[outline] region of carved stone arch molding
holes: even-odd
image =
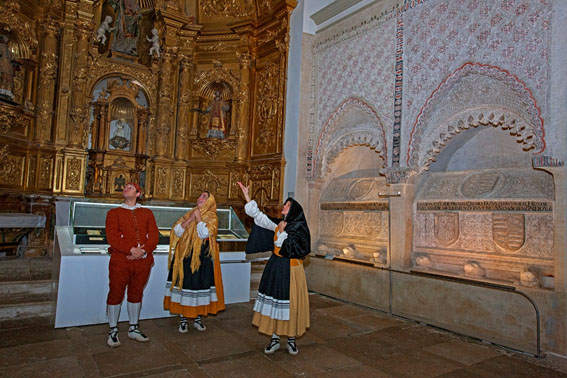
[[[474,63],[465,63],[443,81],[427,100],[417,117],[409,137],[407,153],[407,165],[419,171],[426,170],[449,140],[457,133],[472,127],[486,126],[499,127],[510,132],[523,146],[526,151],[532,150],[536,154],[545,151],[545,136],[543,120],[539,107],[529,88],[517,77],[498,67]]]
[[[457,134],[472,128],[485,127],[493,127],[508,131],[522,146],[525,151],[533,150],[537,142],[537,138],[530,130],[529,123],[520,116],[508,110],[488,106],[486,107],[480,107],[463,111],[444,121],[436,128],[436,132],[421,140],[423,148],[417,153],[411,156],[409,162],[412,167],[419,167],[419,171],[428,170],[431,162],[435,161],[437,156],[450,141]]]
[[[329,166],[343,150],[351,146],[360,145],[368,146],[376,151],[384,162],[387,156],[387,147],[384,127],[380,118],[374,108],[360,98],[351,97],[342,102],[322,128],[313,156],[313,179],[321,178],[325,173]]]

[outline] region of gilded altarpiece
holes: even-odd
[[[296,4],[296,0],[272,0],[216,2],[211,0],[169,1],[141,0],[1,0],[0,35],[8,76],[3,75],[0,108],[0,194],[11,193],[23,195],[119,197],[124,183],[132,179],[144,185],[146,199],[181,203],[194,201],[203,189],[214,191],[219,203],[242,207],[242,198],[237,181],[249,182],[263,207],[276,207],[283,200],[281,192],[285,163],[282,151],[290,15]]]

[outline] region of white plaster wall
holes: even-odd
[[[290,43],[287,72],[287,85],[286,102],[284,142],[284,155],[286,162],[284,177],[283,193],[285,198],[291,197],[295,197],[297,162],[298,156],[299,134],[299,109],[300,93],[301,71],[302,37],[304,6],[304,0],[300,0],[297,5],[292,14],[290,24]]]

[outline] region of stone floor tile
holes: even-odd
[[[498,356],[502,353],[496,349],[479,343],[456,339],[445,343],[438,344],[424,348],[424,350],[437,355],[460,363],[466,365],[470,365],[491,358]]]
[[[376,310],[371,310],[355,305],[340,304],[335,306],[318,309],[322,313],[343,319],[349,319],[347,318],[368,314],[369,312],[373,312]]]
[[[314,345],[310,345],[299,347],[299,354],[295,356],[290,356],[283,344],[281,349],[275,353],[266,357],[275,362],[281,367],[290,373],[296,376],[303,376],[308,377],[329,371],[358,366],[363,365],[358,361],[326,346]]]
[[[331,370],[322,373],[316,374],[316,377],[321,378],[354,378],[352,377],[361,378],[388,378],[393,376],[387,374],[378,370],[378,369],[367,366],[353,366],[347,368]]]
[[[429,327],[417,324],[407,323],[406,325],[387,328],[376,331],[377,335],[378,335],[385,340],[410,349],[416,349],[428,347],[434,345],[450,341],[454,338],[445,332],[441,332]]]
[[[21,378],[72,378],[84,376],[77,359],[72,356],[65,357],[47,360],[35,361],[15,366],[0,368],[0,377]]]
[[[375,332],[366,334],[335,340],[327,344],[328,347],[357,360],[363,363],[368,364],[378,360],[387,359],[399,354],[407,352],[407,349],[393,343],[388,342],[376,336]]]
[[[65,329],[54,329],[51,327],[29,327],[29,328],[6,330],[0,331],[0,348],[12,347],[22,345],[38,343],[55,340],[65,339],[68,337]]]
[[[462,368],[463,365],[443,359],[432,354],[418,350],[410,350],[408,352],[397,354],[389,358],[374,362],[374,366],[383,371],[395,377],[412,377],[410,378],[418,377],[422,378],[433,377],[451,372]]]
[[[103,352],[94,353],[93,357],[99,370],[103,376],[109,376],[129,374],[140,374],[141,372],[148,371],[178,364],[173,355],[161,344],[153,340],[145,343],[138,342],[127,338],[127,336],[121,338],[121,346],[117,348],[112,348],[106,347]]]
[[[208,328],[205,332],[197,332],[190,337],[185,337],[184,339],[175,343],[182,349],[185,354],[195,361],[200,362],[213,359],[226,358],[232,355],[238,355],[244,353],[253,351],[254,349],[238,337],[219,329],[214,333]]]
[[[321,309],[326,308],[343,305],[344,303],[334,299],[315,294],[314,294],[309,295],[310,308],[313,309]]]
[[[567,375],[558,371],[541,366],[535,365],[516,357],[505,355],[501,355],[472,365],[467,369],[475,372],[492,374],[503,378],[508,377],[512,378],[535,377],[555,378],[556,377],[566,377]]]
[[[290,377],[294,376],[281,367],[276,363],[265,357],[261,352],[258,352],[237,358],[232,358],[227,360],[204,364],[200,367],[211,377],[217,377],[222,378],[226,377],[237,378],[241,377],[245,378],[284,377]]]
[[[458,369],[445,374],[442,374],[435,377],[436,378],[498,378],[498,376],[496,375],[485,375],[484,372],[475,371],[471,370],[468,368],[464,368],[462,369]]]
[[[356,326],[349,325],[333,317],[323,314],[318,313],[319,309],[311,312],[311,326],[309,332],[324,340],[332,340],[338,338],[346,337],[358,334],[364,333],[367,329]]]
[[[545,354],[542,358],[538,358],[534,356],[522,354],[518,354],[516,357],[525,361],[532,364],[544,367],[555,370],[567,375],[567,359],[553,354]]]
[[[129,374],[123,374],[118,377],[123,378],[139,378],[140,376],[147,377],[162,377],[160,378],[169,377],[176,377],[205,378],[203,377],[209,378],[201,372],[201,375],[195,375],[189,370],[180,365],[171,365],[169,366],[161,367],[154,369],[147,370],[142,372],[137,372]]]
[[[407,323],[402,320],[391,317],[387,315],[383,315],[379,313],[364,313],[364,314],[352,317],[349,317],[341,320],[346,323],[353,326],[363,327],[369,330],[375,330],[393,327],[402,326]]]
[[[0,349],[0,367],[27,364],[33,362],[61,358],[72,355],[74,351],[70,340],[52,340],[54,341],[41,342]]]

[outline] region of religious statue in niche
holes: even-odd
[[[212,99],[201,99],[200,109],[192,109],[201,113],[199,121],[200,135],[201,137],[223,139],[227,136],[230,129],[231,111],[230,91],[228,87],[225,83],[216,83],[212,88],[208,88],[208,92],[212,93]]]
[[[15,70],[19,70],[20,65],[13,57],[9,42],[11,41],[8,36],[0,34],[0,99],[7,100],[13,102],[15,98],[13,91],[14,91],[14,82]]]
[[[220,91],[216,90],[215,92],[214,99],[206,110],[207,113],[209,113],[209,121],[207,137],[211,138],[215,138],[224,139],[228,124],[229,119],[228,117],[230,110],[230,105],[225,101],[221,98]]]
[[[110,132],[111,138],[109,141],[109,149],[116,149],[128,151],[130,150],[131,140],[131,132],[132,128],[129,124],[125,119],[118,119],[110,122]]]

